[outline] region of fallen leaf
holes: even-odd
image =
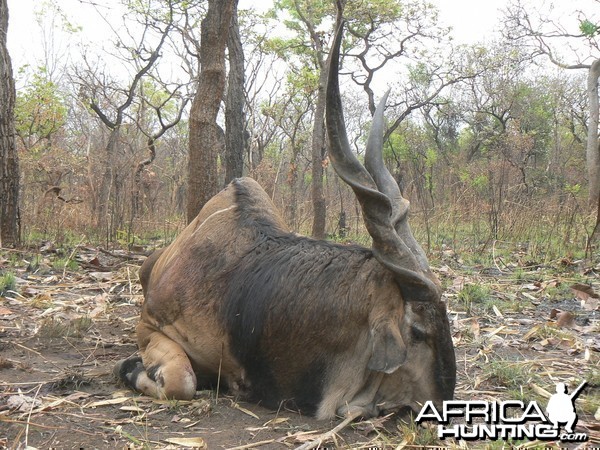
[[[575,324],[575,318],[574,314],[569,311],[560,311],[556,316],[556,322],[559,327],[566,328],[572,328]]]
[[[122,410],[120,411],[133,412],[144,413],[145,411],[141,408],[134,406],[124,406],[118,409]]]
[[[494,312],[497,317],[502,318],[503,318],[503,314],[500,311],[496,305],[493,305],[492,307]]]
[[[507,326],[503,325],[499,327],[489,332],[490,333],[486,336],[489,337],[494,336],[504,330],[506,327]]]
[[[12,315],[12,311],[7,308],[3,307],[0,306],[0,316]]]
[[[14,363],[11,361],[0,356],[0,370],[5,369],[13,368],[14,367]]]
[[[199,448],[204,449],[208,448],[206,443],[204,439],[200,437],[195,437],[193,438],[171,438],[163,439],[167,442],[173,444],[178,445],[189,448]]]
[[[586,300],[581,300],[581,305],[584,310],[590,311],[594,311],[600,309],[600,299],[596,298],[591,298],[591,297]]]
[[[480,327],[479,323],[476,318],[471,318],[471,320],[470,329],[472,333],[474,338],[477,339],[480,337]]]
[[[40,399],[19,394],[20,395],[14,395],[9,397],[6,403],[9,409],[14,409],[25,412],[33,409],[33,408],[41,406],[42,402]]]
[[[594,291],[592,287],[586,284],[576,283],[570,286],[571,290],[573,291],[577,298],[584,301],[590,298],[600,298],[600,296]]]
[[[40,247],[39,251],[43,253],[44,252],[54,251],[55,249],[54,243],[50,242],[46,242]]]
[[[266,430],[269,428],[265,426],[260,426],[262,427],[249,427],[245,428],[246,431],[255,432]]]
[[[21,292],[22,295],[26,297],[32,297],[37,295],[41,292],[39,290],[31,287],[25,287]]]
[[[458,291],[462,290],[465,284],[466,279],[462,276],[457,276],[453,281],[452,287],[455,291],[459,292]]]
[[[534,326],[523,336],[523,340],[527,341],[529,340],[540,330],[541,326],[539,324]]]
[[[451,270],[449,266],[445,265],[443,265],[437,269],[438,272],[443,274],[445,275],[450,274]]]
[[[115,391],[111,394],[111,398],[118,398],[127,397],[131,392],[132,391],[120,389],[122,390],[119,390]],[[138,400],[142,400],[144,398],[142,397],[140,398],[138,398]]]
[[[312,431],[306,431],[295,433],[290,435],[285,439],[293,439],[293,442],[298,443],[303,443],[308,442],[314,440],[317,435],[320,432],[316,430]]]
[[[458,347],[462,340],[463,339],[462,332],[459,331],[459,332],[452,336],[452,342],[454,347]]]
[[[88,265],[89,264],[93,266],[100,267],[101,265],[101,264],[97,256],[88,261]]]
[[[534,392],[541,396],[545,398],[549,398],[553,395],[550,392],[539,386],[534,383],[530,383],[530,386]]]
[[[72,403],[78,400],[81,400],[89,397],[90,394],[82,392],[77,391],[65,397],[59,398],[48,403],[42,405],[37,411],[45,411],[53,409],[65,403]]]
[[[598,352],[600,352],[600,337],[592,337],[594,338],[590,338],[586,339],[586,346],[592,350]],[[591,328],[595,331],[595,327],[588,327],[586,328]]]
[[[110,281],[117,275],[113,272],[89,272],[88,275],[92,278],[97,281]]]
[[[105,400],[93,402],[86,405],[84,406],[86,407],[90,407],[92,408],[102,406],[114,405],[124,403],[132,399],[130,398],[132,397],[119,397],[121,398],[116,398]]]
[[[458,316],[458,314],[457,313],[454,317],[453,322],[453,326],[455,330],[460,330],[461,326],[460,327],[460,322]]]
[[[248,415],[255,418],[260,420],[259,416],[256,415],[256,414],[249,410],[238,405],[239,404],[234,404],[234,408],[235,408]]]
[[[384,428],[387,421],[390,417],[390,414],[385,416],[379,417],[357,423],[353,427],[363,434],[365,437],[371,433]]]
[[[91,396],[91,394],[84,392],[76,391],[64,398],[67,401],[71,402],[87,398]]]
[[[275,418],[270,420],[263,424],[263,427],[270,426],[272,426],[284,423],[290,420],[288,419],[290,418],[280,417],[279,418]]]

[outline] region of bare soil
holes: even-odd
[[[293,448],[335,427],[337,422],[321,422],[288,410],[272,411],[223,394],[204,390],[191,402],[158,401],[128,391],[114,381],[112,370],[115,362],[136,353],[134,332],[142,299],[136,273],[144,255],[80,248],[68,256],[79,265],[75,270],[56,269],[51,265],[57,256],[53,249],[34,252],[0,252],[0,274],[9,270],[17,276],[17,286],[0,296],[0,448],[183,448]],[[544,274],[539,282],[515,281],[501,273],[488,276],[483,270],[461,273],[449,263],[438,272],[445,280],[459,368],[458,399],[506,400],[515,395],[514,383],[493,367],[505,361],[508,377],[526,374],[519,382],[524,395],[541,400],[558,380],[573,386],[584,377],[597,376],[582,397],[578,429],[588,432],[590,439],[584,447],[600,446],[600,426],[594,416],[600,397],[598,393],[600,343],[597,307],[571,294],[550,303],[546,295],[556,279]],[[339,432],[329,446],[364,448],[420,448],[424,445],[458,446],[453,442],[437,442],[429,431],[410,424],[407,419],[393,416],[354,424]],[[471,282],[490,286],[493,299],[519,300],[521,306],[513,311],[503,305],[468,312],[462,311],[458,293]],[[566,310],[573,315],[572,319],[560,314]],[[519,369],[511,376],[512,363]]]

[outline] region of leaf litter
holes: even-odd
[[[0,298],[0,427],[7,430],[5,437],[0,437],[0,447],[103,447],[115,445],[130,448],[290,448],[308,445],[326,433],[328,446],[341,447],[415,448],[426,444],[465,448],[463,442],[437,441],[431,431],[414,425],[409,418],[393,416],[355,422],[338,431],[338,421],[320,422],[287,410],[271,411],[223,394],[202,390],[192,402],[161,401],[138,395],[115,384],[111,371],[116,361],[136,353],[135,330],[143,297],[136,273],[145,255],[78,246],[71,254],[78,265],[78,270],[52,270],[56,250],[50,245],[45,251],[37,250],[40,263],[34,266],[32,256],[25,253],[0,254],[0,271],[12,271],[17,286]],[[457,356],[458,374],[456,398],[497,401],[513,399],[536,400],[544,405],[559,380],[573,387],[586,378],[591,384],[577,401],[578,427],[590,435],[589,445],[600,445],[600,339],[598,266],[574,271],[572,265],[529,269],[504,265],[501,270],[442,261],[437,272],[447,287],[445,293]]]

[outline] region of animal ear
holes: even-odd
[[[399,329],[395,324],[387,324],[381,327],[371,329],[372,354],[368,364],[368,369],[375,371],[382,372],[389,374],[395,371],[403,364],[406,359],[407,350]]]

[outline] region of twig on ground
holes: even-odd
[[[275,442],[275,439],[269,439],[271,440],[260,441],[240,446],[229,448],[229,450],[242,450],[256,447],[269,444]]]
[[[294,450],[309,450],[318,447],[325,442],[333,437],[357,418],[361,416],[362,412],[357,410],[350,414],[339,424],[331,430],[318,436],[317,438],[298,447]]]
[[[27,420],[25,430],[25,448],[29,448],[28,442],[31,419],[32,412],[35,406],[35,400],[36,400],[42,386],[40,382],[33,398],[27,418]]]

